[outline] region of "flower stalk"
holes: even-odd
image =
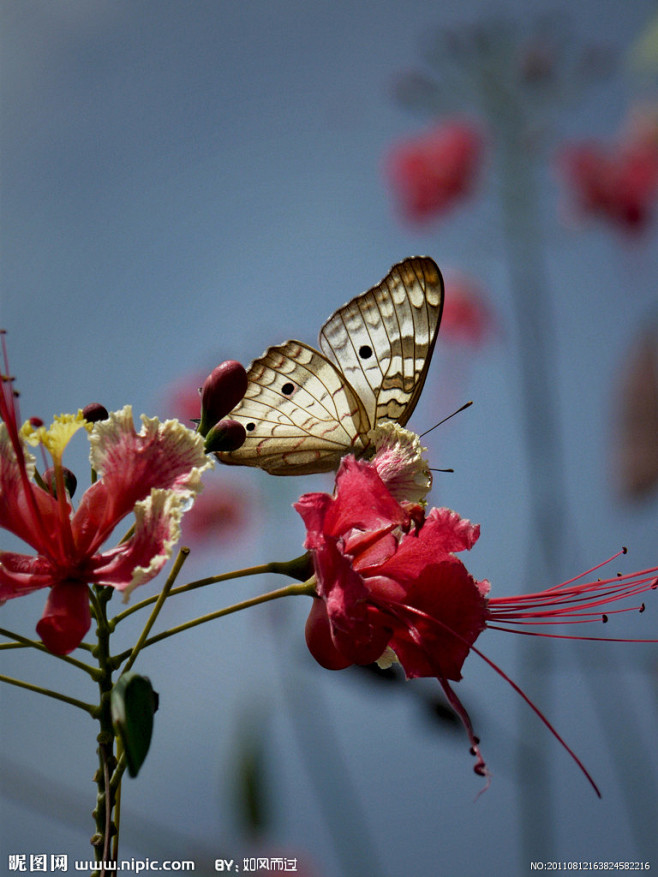
[[[110,846],[112,838],[118,830],[113,818],[116,789],[112,787],[110,780],[117,764],[114,748],[115,737],[110,708],[110,695],[112,687],[112,674],[113,670],[110,652],[110,643],[111,629],[107,619],[107,605],[112,593],[110,589],[103,589],[96,586],[94,598],[97,644],[94,651],[101,675],[98,681],[99,705],[96,710],[96,717],[99,723],[100,730],[97,736],[99,767],[96,773],[97,795],[96,807],[93,812],[96,824],[96,831],[91,840],[97,862],[103,863],[110,860]],[[94,873],[94,877],[105,877],[104,866]]]

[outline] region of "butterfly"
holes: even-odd
[[[369,432],[384,421],[394,421],[404,427],[413,412],[425,382],[440,323],[444,297],[443,279],[436,263],[429,257],[410,257],[393,266],[381,282],[338,309],[323,326],[319,335],[320,351],[293,339],[269,348],[247,368],[248,386],[245,396],[227,417],[241,422],[246,431],[246,442],[236,450],[216,454],[223,463],[255,466],[275,475],[298,475],[335,470],[345,453],[363,456],[372,450]]]

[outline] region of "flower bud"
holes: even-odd
[[[228,360],[217,366],[205,380],[201,393],[201,418],[198,429],[201,435],[206,436],[211,428],[232,411],[245,395],[248,381],[246,371],[242,365],[236,361]]]
[[[237,421],[228,419],[224,419],[215,424],[208,432],[205,438],[205,449],[207,453],[214,452],[228,452],[236,450],[244,444],[246,437],[246,431],[243,425]]]
[[[100,421],[107,420],[109,416],[107,409],[99,403],[91,403],[82,408],[82,413],[85,420],[89,423],[94,423]]]
[[[43,474],[42,479],[47,489],[53,496],[57,497],[57,479],[55,467],[49,467]],[[70,498],[74,495],[77,485],[77,479],[73,472],[65,467],[60,467],[63,478],[65,488]]]

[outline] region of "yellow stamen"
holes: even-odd
[[[55,462],[60,462],[65,448],[72,437],[80,428],[86,428],[89,433],[92,427],[85,419],[80,408],[77,414],[63,414],[56,417],[48,429],[44,426],[34,427],[27,421],[21,428],[20,433],[27,443],[33,446],[43,445],[50,453]]]

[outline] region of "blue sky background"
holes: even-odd
[[[396,75],[422,66],[421,46],[429,30],[505,15],[522,29],[535,14],[567,11],[564,43],[604,42],[621,54],[614,76],[573,98],[554,120],[552,142],[589,136],[613,138],[633,101],[652,92],[625,68],[623,56],[655,10],[654,2],[500,3],[359,2],[128,2],[3,0],[2,7],[2,290],[0,322],[8,331],[12,372],[17,375],[23,414],[48,418],[98,399],[111,410],[130,402],[137,414],[168,414],[166,388],[181,377],[231,357],[247,362],[268,346],[291,336],[314,344],[320,326],[336,307],[373,284],[400,258],[421,252],[477,278],[489,296],[500,328],[496,341],[471,355],[439,341],[428,383],[410,426],[422,432],[470,397],[475,407],[428,437],[432,464],[456,469],[436,480],[431,499],[483,525],[468,567],[501,595],[523,591],[528,544],[528,479],[520,428],[518,348],[492,173],[484,173],[478,195],[441,221],[413,230],[400,221],[381,172],[390,145],[425,126],[391,98]],[[476,655],[468,658],[458,692],[470,709],[493,777],[491,788],[474,803],[480,787],[463,733],[444,733],[423,717],[421,694],[435,695],[439,683],[423,680],[395,690],[367,684],[357,672],[323,672],[306,653],[302,630],[309,604],[299,599],[235,616],[145,650],[135,669],[150,676],[161,697],[151,752],[138,780],[124,782],[121,857],[197,858],[197,872],[220,856],[236,859],[254,849],[305,857],[316,875],[526,874],[519,786],[535,780],[514,775],[517,746],[537,747],[549,758],[552,790],[537,787],[532,823],[551,826],[550,859],[658,861],[655,837],[643,833],[627,805],[628,776],[636,806],[655,823],[658,764],[655,748],[658,654],[653,646],[594,644],[585,652],[560,644],[541,680],[543,710],[586,763],[604,792],[600,802],[571,761],[537,720],[519,725],[520,700]],[[579,554],[564,571],[565,579],[629,545],[623,571],[655,565],[656,499],[634,507],[620,504],[612,489],[609,457],[614,391],[624,356],[655,305],[656,229],[637,242],[599,225],[567,226],[558,183],[548,160],[540,178],[551,306],[558,329],[555,374],[564,451],[563,470]],[[69,707],[7,686],[0,688],[0,853],[65,852],[78,860],[91,855],[95,727]],[[331,488],[327,476],[277,480],[259,472],[218,468],[209,478],[246,494],[251,512],[248,532],[231,543],[195,550],[184,572],[188,579],[300,554],[304,528],[290,505],[303,491]],[[246,727],[259,735],[272,811],[268,832],[255,847],[242,834],[231,788]],[[2,652],[2,672],[90,698],[87,680],[42,654]],[[201,591],[164,609],[167,627],[282,583],[249,579]],[[513,638],[490,630],[477,645],[516,679],[523,659]],[[2,607],[2,625],[31,635],[46,596],[38,594]],[[645,615],[616,618],[611,636],[656,636],[658,608],[650,598]],[[85,487],[86,448],[81,440],[67,461]],[[129,646],[139,631],[137,624],[120,635]]]

